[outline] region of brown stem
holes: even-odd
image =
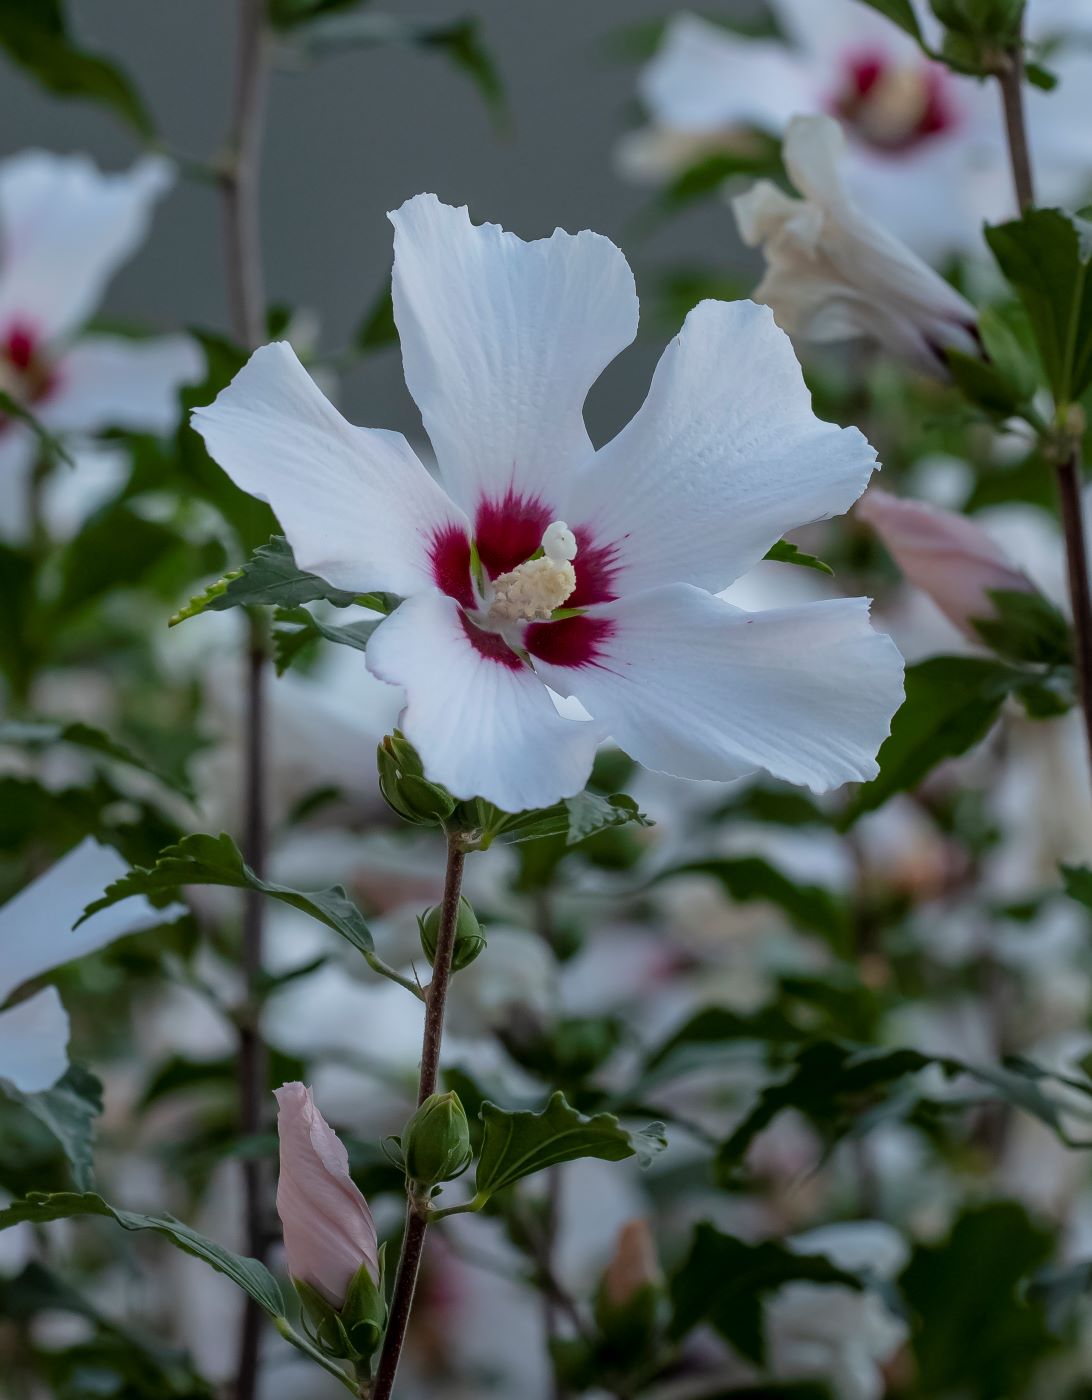
[[[1090,760],[1092,760],[1092,595],[1090,591],[1089,561],[1082,506],[1082,477],[1078,451],[1075,446],[1057,462],[1056,471],[1067,560],[1069,589],[1074,627],[1076,668],[1079,695],[1083,716]]]
[[[259,186],[269,51],[265,0],[237,0],[237,57],[232,128],[221,178],[229,299],[233,333],[240,344],[253,348],[263,340],[265,319],[260,230]],[[243,897],[242,962],[247,998],[240,1019],[238,1069],[240,1131],[248,1138],[262,1132],[267,1120],[268,1057],[260,1031],[260,981],[263,959],[263,906],[261,894],[249,890]],[[258,618],[250,617],[246,676],[243,853],[248,866],[260,876],[264,873],[266,850],[266,651],[264,630]],[[269,1195],[265,1163],[251,1156],[244,1160],[246,1252],[259,1259],[265,1255],[268,1238],[266,1213]],[[254,1400],[257,1388],[262,1313],[249,1297],[244,1306],[234,1392],[235,1400]]]
[[[1034,184],[1024,107],[1024,65],[1022,33],[1014,49],[1000,57],[997,73],[1002,99],[1014,186],[1020,210],[1024,210],[1035,204]]]
[[[424,1030],[419,1076],[418,1105],[435,1092],[438,1078],[446,1001],[456,934],[465,856],[457,833],[448,837],[447,860],[440,924],[433,964],[433,977],[427,992]],[[424,1203],[411,1197],[408,1201],[404,1237],[391,1299],[388,1322],[370,1400],[390,1400],[412,1309],[427,1225]]]

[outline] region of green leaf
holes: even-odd
[[[891,20],[924,47],[924,41],[919,22],[911,0],[863,0],[869,6]]]
[[[312,8],[311,13],[292,23],[291,46],[306,57],[315,59],[357,48],[368,48],[397,44],[433,50],[447,57],[454,67],[468,77],[496,120],[506,113],[506,101],[501,77],[483,37],[481,22],[474,16],[450,19],[414,19],[398,15],[370,11],[350,14],[318,13]],[[340,5],[326,6],[327,11],[342,9]]]
[[[649,1077],[654,1074],[657,1079],[674,1077],[708,1061],[708,1050],[712,1047],[732,1046],[744,1042],[793,1044],[801,1038],[801,1031],[775,1007],[765,1007],[753,1012],[740,1012],[720,1006],[700,1009],[669,1036],[649,1051],[645,1059],[641,1079],[642,1087],[647,1088]]]
[[[60,1145],[70,1165],[73,1180],[79,1191],[87,1190],[93,1182],[93,1143],[94,1121],[102,1112],[102,1085],[96,1077],[83,1067],[71,1064],[62,1079],[48,1090],[29,1095],[6,1085],[3,1091],[8,1098],[21,1105],[45,1126]]]
[[[153,867],[133,869],[110,885],[102,897],[88,906],[79,921],[134,894],[155,895],[174,891],[190,885],[213,885],[255,890],[310,915],[343,937],[370,961],[375,949],[368,924],[340,885],[317,891],[305,892],[261,879],[246,865],[239,850],[229,835],[223,833],[217,837],[205,834],[192,834],[165,849]]]
[[[844,951],[849,947],[851,936],[850,911],[844,899],[823,886],[797,883],[759,856],[740,856],[708,859],[671,867],[656,875],[655,884],[682,875],[696,874],[707,875],[719,881],[730,898],[741,903],[765,900],[780,909],[796,927],[805,932],[818,934],[837,950]]]
[[[706,156],[689,166],[672,179],[659,194],[654,212],[661,216],[675,212],[696,202],[718,194],[728,180],[737,177],[778,179],[783,175],[779,140],[755,133],[754,140],[746,150],[717,152]]]
[[[1023,673],[1003,664],[983,658],[942,656],[929,659],[906,669],[906,699],[892,721],[891,734],[878,752],[879,776],[860,787],[843,820],[847,826],[864,813],[874,810],[896,793],[916,787],[940,762],[967,752],[985,737],[997,718],[1005,698],[1024,678]]]
[[[0,0],[0,46],[13,61],[48,91],[58,96],[81,98],[108,108],[146,138],[154,135],[154,127],[147,109],[135,87],[122,69],[111,62],[79,47],[69,34],[60,0]]]
[[[898,1282],[909,1307],[919,1393],[931,1396],[958,1394],[983,1400],[1023,1394],[1030,1375],[1043,1355],[1058,1345],[1048,1328],[1042,1300],[1024,1295],[1023,1280],[1048,1260],[1054,1246],[1051,1232],[1032,1222],[1022,1205],[1009,1201],[971,1207],[957,1220],[948,1238],[937,1243],[919,1244]]]
[[[107,594],[119,589],[147,586],[154,581],[157,571],[170,566],[171,559],[193,560],[194,547],[169,525],[141,515],[128,504],[116,503],[95,514],[60,552],[57,564],[61,583],[50,609],[54,626],[70,622],[74,614],[87,612]],[[216,567],[222,557],[218,549],[204,567]]]
[[[1001,269],[1018,294],[1028,314],[1036,345],[1056,403],[1066,404],[1078,399],[1092,381],[1092,284],[1087,275],[1092,252],[1092,225],[1086,219],[1059,209],[1031,209],[1018,220],[986,229],[987,240]]]
[[[398,335],[395,323],[390,279],[388,279],[362,319],[353,338],[353,348],[362,353],[369,353],[398,344]]]
[[[669,1283],[673,1314],[670,1333],[679,1340],[700,1324],[709,1323],[744,1356],[760,1365],[764,1359],[763,1301],[766,1295],[789,1283],[804,1281],[815,1284],[832,1284],[859,1290],[863,1283],[858,1276],[840,1269],[824,1256],[797,1253],[774,1241],[752,1244],[722,1233],[708,1222],[700,1222],[695,1230],[689,1253]]]
[[[1069,865],[1063,864],[1060,868],[1064,883],[1066,894],[1092,911],[1092,869],[1086,866]]]
[[[833,576],[835,571],[827,564],[817,557],[802,551],[794,544],[789,541],[782,539],[770,548],[764,557],[767,560],[791,564],[812,569]]]
[[[349,646],[362,652],[366,651],[367,643],[382,619],[363,619],[342,625],[328,624],[315,617],[305,607],[291,608],[278,608],[274,614],[274,622],[282,625],[274,627],[273,642],[277,674],[283,674],[304,648],[310,643],[322,639]]]
[[[486,1199],[523,1178],[564,1162],[590,1157],[616,1162],[637,1155],[644,1165],[667,1144],[662,1124],[655,1123],[638,1133],[624,1130],[614,1115],[603,1113],[587,1118],[568,1104],[561,1092],[555,1092],[541,1112],[505,1110],[487,1101],[482,1106],[483,1137],[475,1179],[477,1197]]]
[[[640,811],[634,799],[625,794],[601,795],[586,790],[571,798],[565,799],[549,808],[514,814],[505,814],[494,808],[486,813],[483,825],[488,834],[489,843],[516,844],[564,835],[566,846],[571,847],[604,830],[634,824],[641,827],[651,827],[654,823]]]
[[[1028,401],[1020,386],[1012,384],[998,366],[980,357],[949,347],[946,352],[947,365],[953,381],[967,400],[995,419],[1004,420],[1019,414]]]
[[[265,605],[293,608],[303,603],[324,600],[338,607],[346,607],[358,602],[358,595],[334,588],[316,576],[298,569],[288,542],[281,536],[273,536],[267,543],[259,547],[244,565],[211,585],[170,618],[170,626],[207,611],[220,611],[232,608]]]
[[[0,1211],[0,1231],[23,1222],[42,1223],[81,1216],[102,1216],[112,1219],[123,1228],[131,1231],[150,1230],[168,1239],[179,1249],[202,1260],[237,1284],[272,1318],[284,1316],[284,1302],[279,1286],[264,1265],[255,1259],[234,1254],[169,1215],[148,1215],[114,1208],[95,1193],[54,1193],[32,1192],[23,1200],[17,1201]]]
[[[1053,667],[1071,664],[1073,657],[1073,642],[1068,621],[1058,608],[1039,592],[1012,590],[990,590],[988,595],[995,609],[995,617],[971,618],[971,624],[990,648],[1005,660]]]
[[[192,800],[196,794],[186,779],[168,774],[140,757],[102,731],[78,721],[35,720],[26,722],[12,721],[0,724],[0,743],[34,749],[50,748],[57,744],[67,744],[137,769],[154,777],[165,786]]]

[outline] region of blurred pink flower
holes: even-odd
[[[971,520],[918,501],[900,499],[880,490],[869,490],[854,513],[873,527],[908,580],[926,593],[957,628],[973,640],[980,641],[971,619],[995,617],[996,609],[988,594],[993,591],[1037,592],[1031,580],[1011,562],[989,535]]]
[[[626,1223],[619,1232],[614,1253],[604,1275],[603,1285],[607,1301],[615,1308],[624,1308],[642,1288],[659,1284],[663,1279],[655,1242],[649,1221],[643,1218],[637,1218]]]
[[[350,1177],[346,1149],[315,1106],[311,1089],[295,1081],[277,1090],[280,1167],[276,1206],[282,1223],[289,1275],[313,1288],[336,1309],[342,1308],[351,1281],[364,1264],[376,1283],[379,1275],[376,1231],[368,1204]]]

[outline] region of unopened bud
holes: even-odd
[[[596,1304],[596,1318],[605,1339],[623,1353],[635,1354],[651,1346],[660,1320],[663,1297],[663,1276],[649,1222],[644,1218],[632,1220],[623,1226],[618,1236],[614,1253],[601,1281]]]
[[[450,817],[456,806],[456,800],[445,788],[427,779],[420,759],[415,749],[396,729],[392,734],[384,737],[377,749],[377,762],[380,790],[384,798],[394,811],[408,821],[422,825],[438,825]]]
[[[452,971],[458,971],[470,965],[487,945],[471,904],[464,896],[460,898],[452,961]],[[442,917],[442,909],[438,906],[428,909],[418,920],[421,945],[430,963],[434,964]]]
[[[461,1102],[454,1091],[442,1094],[433,1094],[418,1108],[405,1127],[401,1141],[408,1179],[426,1187],[452,1180],[462,1174],[472,1161],[468,1122]]]

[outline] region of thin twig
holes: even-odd
[[[465,855],[457,833],[448,836],[447,862],[440,923],[433,963],[433,978],[427,990],[425,1019],[418,1088],[418,1105],[435,1092],[438,1080],[446,1001],[457,927]],[[427,1225],[426,1204],[410,1195],[407,1201],[406,1222],[401,1252],[391,1298],[388,1321],[370,1400],[390,1400],[412,1309]]]
[[[269,49],[265,0],[237,0],[237,46],[233,120],[228,152],[221,172],[226,250],[226,269],[233,334],[241,344],[254,348],[263,338],[265,314],[260,231],[259,187]],[[241,1131],[251,1137],[265,1127],[268,1060],[261,1034],[259,989],[263,960],[263,903],[261,894],[250,890],[243,896],[242,965],[246,986],[246,1006],[240,1020],[238,1069]],[[266,849],[266,644],[263,624],[253,616],[249,622],[246,677],[243,848],[246,863],[260,876],[264,873]],[[248,1254],[261,1259],[268,1244],[266,1172],[263,1161],[252,1159],[244,1161],[245,1211]],[[260,1308],[248,1297],[242,1319],[234,1400],[254,1400],[257,1387],[259,1342],[263,1319]]]
[[[1018,204],[1022,212],[1035,203],[1034,183],[1024,106],[1024,81],[1025,71],[1022,34],[1014,50],[1001,56],[996,70],[1002,99],[1012,174]]]

